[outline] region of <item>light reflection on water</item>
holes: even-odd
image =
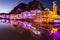
[[[44,30],[50,31],[52,27],[56,28],[54,27],[58,28],[58,31],[59,33],[57,33],[60,35],[60,32],[59,29],[60,31],[60,24],[37,24],[33,22],[27,22],[16,20],[8,20],[2,19],[4,20],[0,20],[0,32],[2,27],[4,28],[8,28],[7,29],[11,28],[15,29],[16,27],[19,31],[20,30],[22,26],[23,29],[27,29],[33,31],[31,32],[39,31],[43,33],[44,33]],[[54,36],[57,36],[55,37],[60,39],[57,35],[56,33],[56,35]],[[35,33],[39,35],[40,34],[42,33],[37,32],[39,33]],[[16,25],[15,27],[11,27],[15,25]],[[6,26],[6,25],[7,25],[8,26]],[[4,27],[4,26],[5,26],[5,27]]]
[[[34,27],[39,26],[37,27],[41,26],[43,28],[47,28],[48,29],[53,27],[60,28],[60,24],[39,24],[32,22],[25,22],[27,21],[23,22],[25,21],[15,20],[11,20],[1,19],[0,22],[1,24],[0,25],[1,25],[5,24],[4,25],[8,24],[17,25],[17,27],[23,26],[25,29],[28,25],[28,30],[30,26],[31,27],[36,26]]]

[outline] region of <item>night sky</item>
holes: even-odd
[[[23,3],[27,3],[33,0],[0,0],[0,13],[4,12],[7,13],[9,12],[16,6],[20,3],[23,2]],[[46,9],[47,8],[48,8],[52,10],[52,4],[53,0],[37,0],[40,1]],[[60,0],[57,0],[58,11],[60,11]]]

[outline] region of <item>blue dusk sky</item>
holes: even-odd
[[[0,13],[8,13],[16,6],[20,3],[23,2],[23,3],[27,3],[33,0],[0,0]],[[48,8],[52,10],[52,4],[53,0],[37,0],[42,3],[44,7]],[[57,0],[58,11],[60,11],[60,0]]]

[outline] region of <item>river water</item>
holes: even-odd
[[[32,36],[29,31],[24,31],[23,33],[19,33],[15,28],[13,25],[14,24],[1,23],[0,24],[0,40],[48,40],[46,39],[51,40],[55,39],[56,37],[56,40],[60,40],[60,37],[59,39],[60,35],[60,31],[59,32],[60,29],[58,31],[59,33],[54,34],[50,35],[49,37],[48,33],[49,34],[45,29],[42,35],[40,36],[42,37],[38,36],[37,37],[37,38]],[[60,25],[60,24],[41,24],[45,27],[53,27],[51,26],[58,28],[60,28]],[[58,37],[57,34],[59,34],[59,35]],[[54,37],[55,35],[55,38]]]

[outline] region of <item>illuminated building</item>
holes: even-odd
[[[11,15],[7,14],[6,13],[5,18],[10,18],[10,16]]]
[[[57,8],[56,1],[53,1],[53,8],[51,12],[48,8],[45,8],[42,12],[41,10],[40,14],[36,14],[36,16],[33,16],[39,19],[36,19],[36,22],[41,22],[39,21],[43,22],[47,22],[45,23],[51,22],[56,18],[58,18],[57,12]],[[40,21],[37,20],[41,19],[40,20]],[[44,20],[41,20],[42,19]]]
[[[24,18],[33,18],[34,20],[34,17],[32,16],[34,16],[41,13],[41,10],[37,10],[39,9],[35,10],[27,11],[21,13],[23,19]]]
[[[51,18],[54,18],[52,19],[57,18],[58,18],[57,12],[57,8],[56,1],[53,1],[53,11],[51,13]]]
[[[44,22],[48,22],[47,23],[52,21],[57,18],[58,18],[57,12],[57,8],[56,1],[53,1],[53,8],[51,12],[48,8],[45,8],[45,9],[42,14],[44,21]]]
[[[44,8],[46,9],[42,12],[42,16],[44,21],[42,21],[48,23],[50,20],[50,15],[51,13],[49,9],[48,8]]]

